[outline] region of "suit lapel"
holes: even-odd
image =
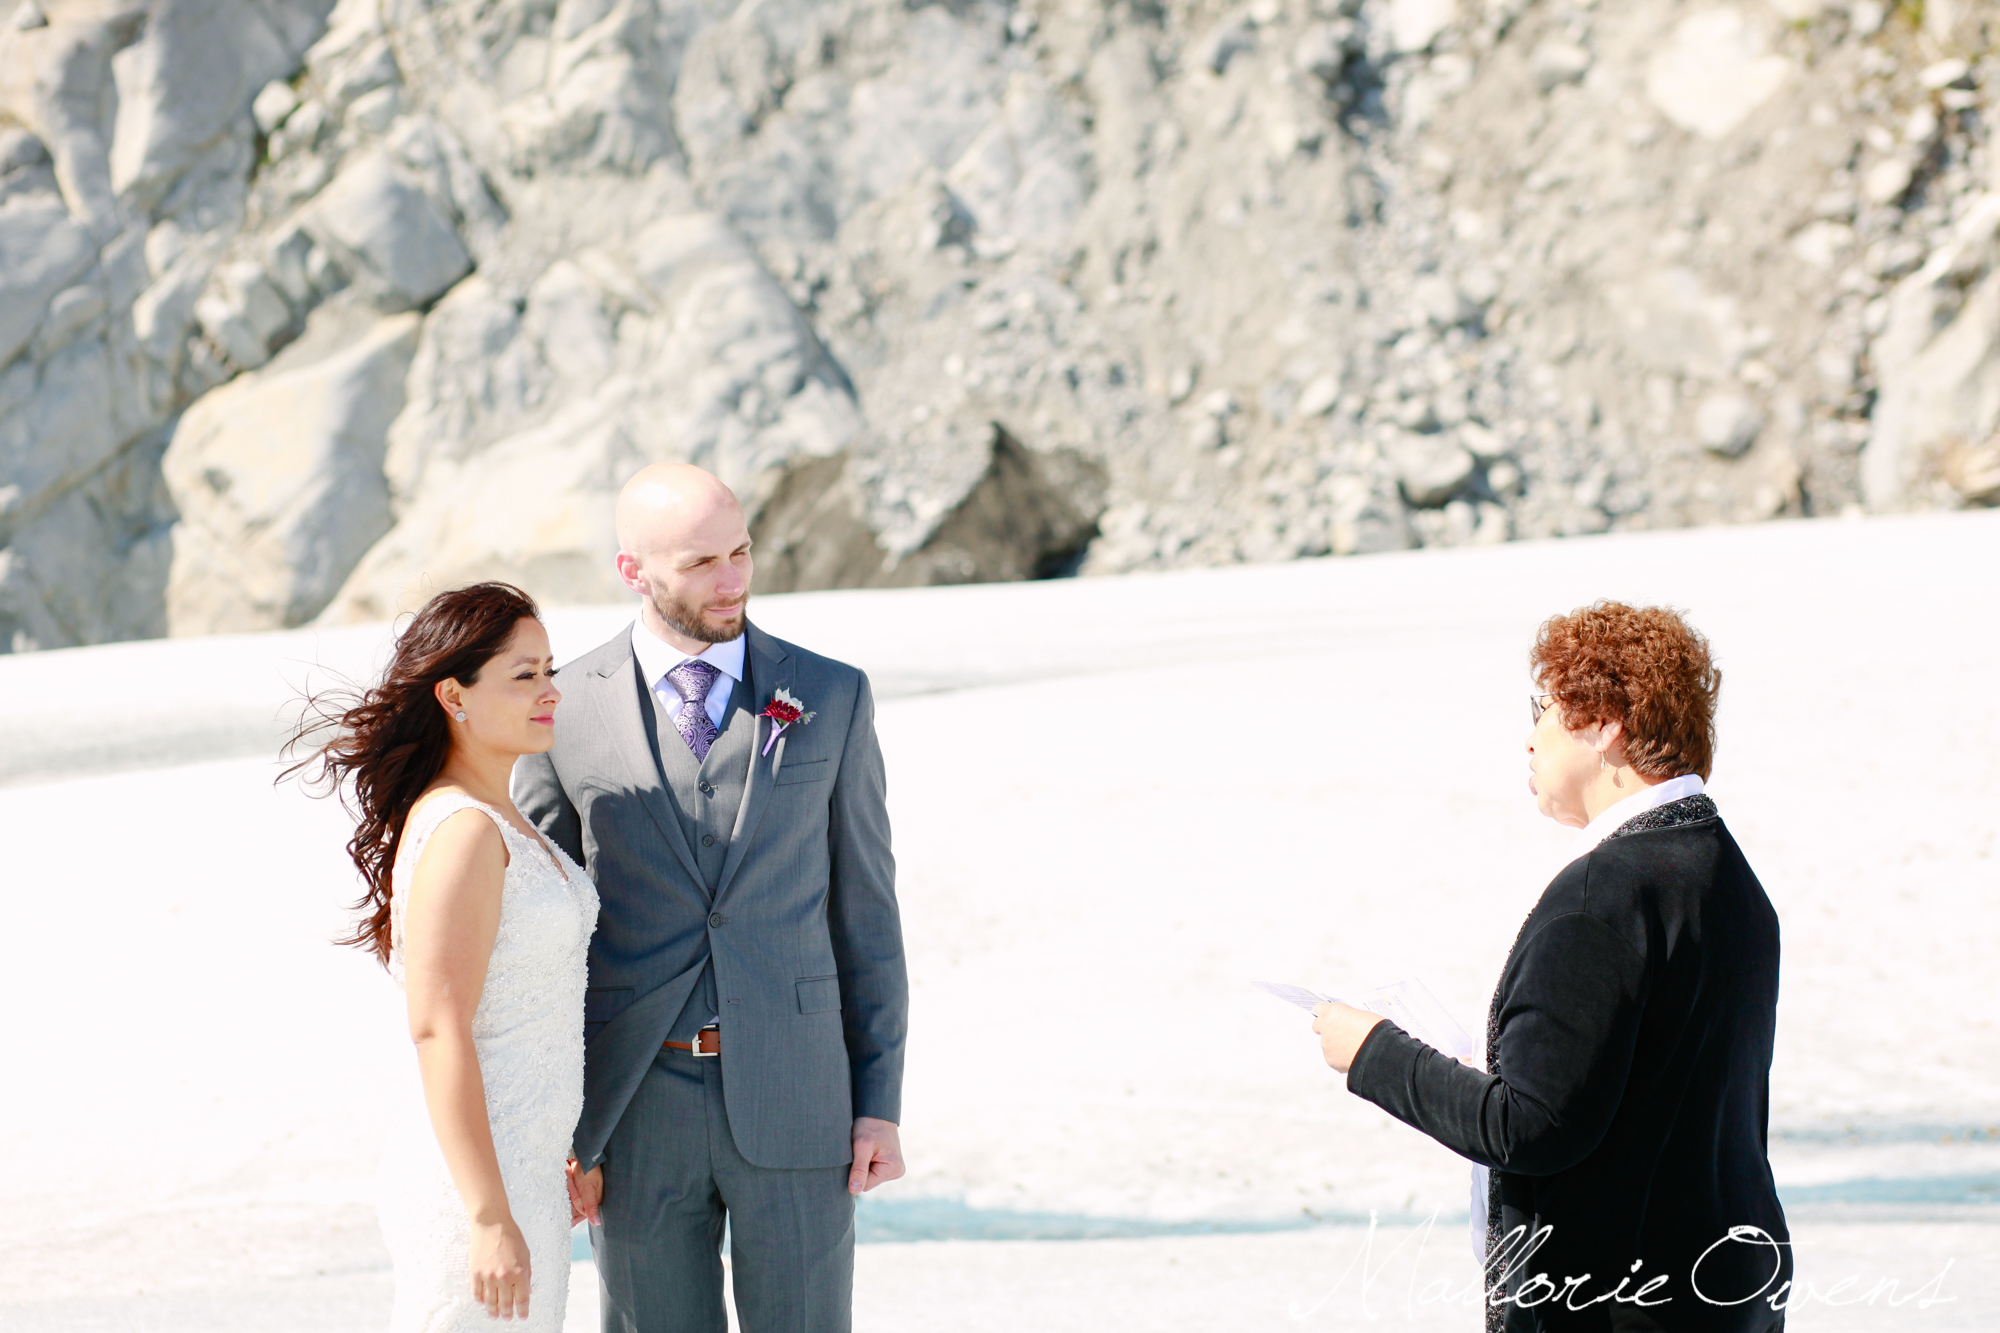
[[[629,783],[698,888],[706,885],[679,819],[671,809],[657,750],[658,728],[656,712],[645,683],[639,680],[636,660],[628,648],[619,661],[598,671],[607,683],[598,705],[607,733],[626,766]]]
[[[768,756],[764,752],[773,724],[769,718],[757,717],[752,735],[753,749],[743,799],[733,828],[728,851],[716,885],[715,897],[718,901],[727,890],[763,815],[778,768],[782,763],[785,738],[781,737]],[[748,679],[753,688],[752,709],[761,713],[760,701],[768,701],[780,689],[791,690],[794,678],[793,663],[770,637],[752,625],[747,628]]]

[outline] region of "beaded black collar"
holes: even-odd
[[[1605,837],[1604,841],[1635,833],[1697,822],[1718,817],[1719,811],[1713,800],[1704,793],[1697,793],[1641,813],[1620,825]]]

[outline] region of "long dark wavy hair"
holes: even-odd
[[[357,824],[347,849],[367,889],[353,909],[359,915],[352,932],[337,943],[367,949],[386,964],[391,946],[392,873],[408,813],[445,765],[451,749],[449,726],[434,691],[448,677],[468,686],[477,682],[481,669],[505,648],[522,618],[540,619],[536,603],[519,588],[501,582],[484,582],[436,594],[396,638],[394,653],[379,682],[365,691],[327,691],[305,698],[299,724],[283,749],[287,758],[308,747],[311,753],[285,770],[279,781],[295,777],[314,795],[337,794]]]

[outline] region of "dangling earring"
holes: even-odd
[[[462,710],[456,712],[454,715],[456,720],[460,722],[465,722],[467,714]]]

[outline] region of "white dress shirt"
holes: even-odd
[[[706,698],[706,711],[718,730],[722,730],[734,684],[744,679],[746,640],[744,634],[723,643],[710,644],[699,656],[691,657],[654,634],[641,619],[636,619],[632,633],[632,646],[643,678],[659,699],[669,718],[678,719],[684,702],[666,674],[685,662],[695,660],[706,662],[728,678],[727,685],[721,678],[715,681]]]
[[[1703,793],[1705,788],[1702,778],[1697,775],[1690,774],[1670,779],[1651,786],[1642,785],[1637,792],[1607,807],[1581,831],[1592,850],[1625,822],[1645,812],[1687,797]]]

